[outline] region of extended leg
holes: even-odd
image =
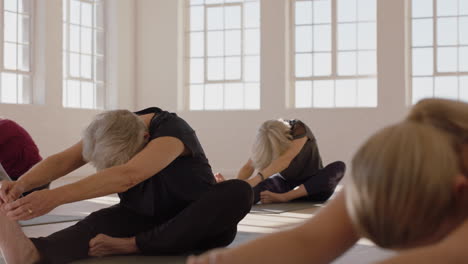
[[[175,217],[163,225],[146,232],[141,233],[136,236],[138,248],[145,254],[153,255],[168,254],[188,254],[202,251],[217,247],[227,246],[235,237],[237,224],[250,210],[252,203],[252,189],[246,182],[239,180],[230,180],[214,185],[211,190],[204,194],[197,200],[188,206]]]
[[[5,216],[3,212],[0,212],[0,247],[1,251],[6,263],[11,264],[30,264],[35,263],[39,261],[39,252],[30,239],[26,237],[18,223],[9,219],[9,218]]]

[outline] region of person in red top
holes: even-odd
[[[16,180],[36,164],[42,160],[42,158],[39,153],[39,149],[27,131],[14,121],[0,118],[0,162],[5,170],[13,180]],[[48,188],[48,184],[33,190],[27,193],[40,189]]]

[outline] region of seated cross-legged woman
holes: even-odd
[[[345,165],[342,161],[333,162],[324,168],[315,137],[307,125],[299,120],[270,120],[263,123],[259,129],[252,150],[252,156],[239,172],[237,178],[248,182],[254,188],[254,203],[260,202],[267,203],[287,202],[296,199],[318,202],[323,202],[329,199],[345,172]],[[225,178],[219,173],[215,175],[217,182],[222,182]],[[258,174],[251,177],[256,169]]]
[[[159,255],[188,254],[230,244],[236,235],[237,224],[250,210],[252,202],[252,190],[248,184],[239,180],[216,184],[210,166],[194,130],[182,119],[175,114],[156,108],[148,108],[135,114],[126,110],[110,111],[97,115],[85,131],[81,141],[69,148],[44,160],[24,175],[16,182],[3,182],[0,191],[0,249],[7,263],[68,263],[75,260],[96,256],[131,254]],[[28,239],[14,220],[30,219],[42,215],[63,204],[106,195],[119,192],[120,203],[111,207],[97,211],[70,227],[46,237]],[[54,180],[82,166],[88,162],[95,166],[98,172],[80,181],[51,190],[38,191],[19,199],[21,193]]]

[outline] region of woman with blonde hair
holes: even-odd
[[[338,183],[342,178],[345,172],[345,163],[338,161],[330,164],[324,168],[315,137],[307,125],[299,120],[281,120],[269,120],[263,123],[258,130],[252,149],[251,157],[238,173],[237,179],[245,180],[254,188],[254,203],[260,202],[267,203],[286,202],[296,199],[318,202],[325,202],[333,193]],[[216,175],[218,182],[224,179],[220,173]],[[257,174],[253,175],[256,170]]]
[[[381,247],[397,250],[400,254],[382,262],[386,264],[397,263],[468,263],[468,254],[464,243],[468,234],[468,181],[466,172],[468,171],[468,104],[443,99],[428,99],[415,105],[405,121],[381,130],[364,143],[354,156],[352,163],[352,174],[344,190],[315,216],[299,227],[267,236],[232,249],[211,252],[188,260],[189,264],[204,264],[257,263],[261,262],[276,263],[330,263],[353,245],[362,237],[368,238]]]

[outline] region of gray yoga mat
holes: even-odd
[[[287,212],[302,210],[312,208],[318,208],[322,206],[322,204],[320,204],[309,202],[288,202],[290,203],[286,203],[264,204],[257,204],[253,206],[250,212],[253,213],[272,213],[277,214]]]
[[[69,222],[77,221],[81,220],[86,216],[77,216],[57,215],[45,215],[32,219],[23,221],[19,221],[19,224],[24,227],[25,226],[33,226],[38,225],[51,224]]]

